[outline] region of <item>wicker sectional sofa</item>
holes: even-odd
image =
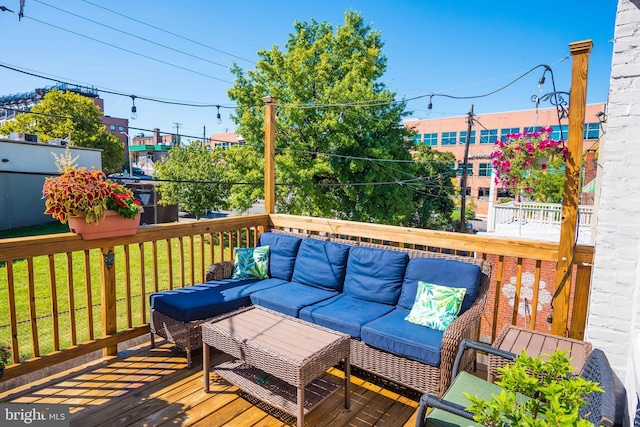
[[[459,344],[464,338],[477,340],[480,319],[486,305],[491,269],[490,263],[480,259],[316,236],[310,237],[275,231],[261,234],[258,245],[270,245],[269,279],[230,279],[234,263],[229,261],[215,264],[208,269],[206,283],[151,295],[151,337],[162,336],[186,351],[190,365],[192,350],[201,347],[201,324],[238,308],[255,304],[351,335],[351,364],[378,376],[421,392],[442,395],[451,382],[451,371]],[[445,331],[441,332],[405,321],[415,299],[418,280],[447,286],[468,288],[459,315]],[[463,366],[470,366],[475,356],[469,351]]]

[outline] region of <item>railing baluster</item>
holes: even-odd
[[[179,244],[179,248],[180,270],[180,287],[182,287],[186,286],[185,279],[185,270],[184,263],[185,265],[184,246],[184,241],[182,237],[178,238]]]
[[[516,282],[514,299],[514,303],[511,322],[513,325],[517,325],[518,312],[519,308],[520,297],[522,281],[523,265],[523,259],[519,257],[517,260],[517,267]]]
[[[205,281],[204,278],[204,273],[206,268],[205,263],[205,241],[204,234],[200,234],[199,236],[200,254],[200,277],[199,282],[201,283]]]
[[[189,237],[189,251],[190,271],[190,283],[191,285],[195,284],[195,235],[194,237],[193,235]]]
[[[218,232],[219,240],[219,245],[220,259],[219,261],[221,262],[225,260],[224,249],[224,232],[220,231],[222,232]]]
[[[496,276],[496,283],[494,299],[493,316],[492,331],[491,342],[495,341],[497,333],[499,314],[500,294],[502,289],[502,285],[504,270],[504,256],[500,255],[498,258],[498,264],[497,268],[495,272]]]
[[[70,251],[66,253],[67,277],[68,303],[69,303],[69,319],[71,338],[71,345],[73,346],[77,345],[77,330],[76,319],[75,296],[74,280],[73,271],[73,255]]]
[[[11,342],[13,363],[19,363],[20,358],[19,353],[18,333],[15,294],[13,264],[13,260],[7,260],[5,264],[6,268],[8,299],[10,322]]]
[[[32,342],[34,357],[40,356],[38,330],[37,322],[36,301],[33,260],[33,257],[27,257],[27,267],[28,291],[30,320],[31,328]]]
[[[140,261],[139,273],[140,281],[140,305],[142,317],[142,322],[143,324],[147,323],[146,303],[145,276],[145,254],[144,243],[139,243]]]
[[[529,328],[532,330],[536,329],[535,325],[537,320],[537,307],[538,303],[540,286],[541,266],[542,260],[536,260],[535,270],[534,274],[533,293],[531,304],[531,315]]]
[[[150,242],[152,243],[152,252],[153,258],[152,256],[153,268],[153,277],[154,291],[157,292],[159,291],[158,267],[158,258],[157,241],[153,240],[155,241]]]
[[[168,277],[168,289],[171,290],[173,289],[174,278],[173,277],[173,265],[172,246],[171,241],[170,239],[166,239],[167,251],[167,261],[168,273],[167,271]]]
[[[54,255],[48,255],[49,266],[50,290],[51,303],[52,325],[53,331],[52,335],[53,341],[53,351],[60,351],[59,320],[58,304],[57,297],[57,287]]]
[[[131,280],[130,245],[124,245],[124,260],[125,282],[125,295],[126,323],[128,328],[132,328],[133,326],[132,310],[131,291]]]
[[[85,249],[84,254],[84,269],[85,277],[86,299],[86,303],[87,323],[89,340],[93,340],[94,338],[93,304],[92,291],[91,267],[90,264],[90,251]]]

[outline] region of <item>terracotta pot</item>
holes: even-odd
[[[109,210],[103,220],[97,223],[89,224],[85,221],[84,217],[74,217],[68,219],[69,226],[71,231],[80,235],[83,240],[91,240],[103,238],[132,235],[136,234],[140,221],[142,210],[132,219],[128,219],[121,216],[116,212]]]

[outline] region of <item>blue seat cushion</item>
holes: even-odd
[[[299,315],[300,319],[344,333],[348,334],[352,337],[359,338],[362,326],[389,312],[394,309],[394,306],[366,301],[341,294],[337,296],[301,309]]]
[[[479,266],[461,261],[436,258],[412,258],[409,262],[406,271],[398,304],[398,308],[411,309],[415,301],[418,285],[418,281],[426,282],[438,285],[459,288],[464,288],[467,290],[460,309],[459,315],[465,312],[472,305],[476,298],[481,278],[481,270]]]
[[[251,294],[251,303],[294,317],[298,317],[299,310],[305,307],[330,298],[338,294],[338,292],[319,288],[295,282],[289,282],[278,286]]]
[[[416,360],[434,366],[439,366],[443,333],[439,331],[405,321],[404,319],[410,311],[396,308],[387,314],[367,324],[362,327],[361,336],[362,341],[369,345],[409,359]]]
[[[305,239],[301,244],[297,254],[293,272],[292,281],[331,290],[342,291],[346,271],[347,259],[349,252],[350,246],[331,242],[314,239]]]
[[[405,271],[408,261],[408,255],[402,252],[365,247],[354,247],[350,249],[344,286],[344,293],[360,299],[385,304],[396,305],[400,294]]]
[[[187,322],[214,317],[231,311],[241,307],[250,305],[250,295],[254,292],[287,283],[280,279],[225,279],[218,281],[211,281],[188,287],[155,293],[150,296],[150,307],[166,315],[179,321]]]
[[[299,247],[302,241],[299,237],[267,232],[260,235],[258,243],[258,246],[270,246],[269,269],[269,277],[282,279],[286,281],[290,281],[293,273],[293,269]]]

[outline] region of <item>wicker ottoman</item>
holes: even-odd
[[[221,319],[202,324],[204,390],[209,392],[209,345],[237,358],[215,367],[214,371],[223,378],[255,397],[297,418],[297,427],[303,427],[305,415],[340,387],[335,382],[320,378],[328,369],[344,359],[344,369],[345,409],[350,407],[350,336],[257,306],[236,311]]]

